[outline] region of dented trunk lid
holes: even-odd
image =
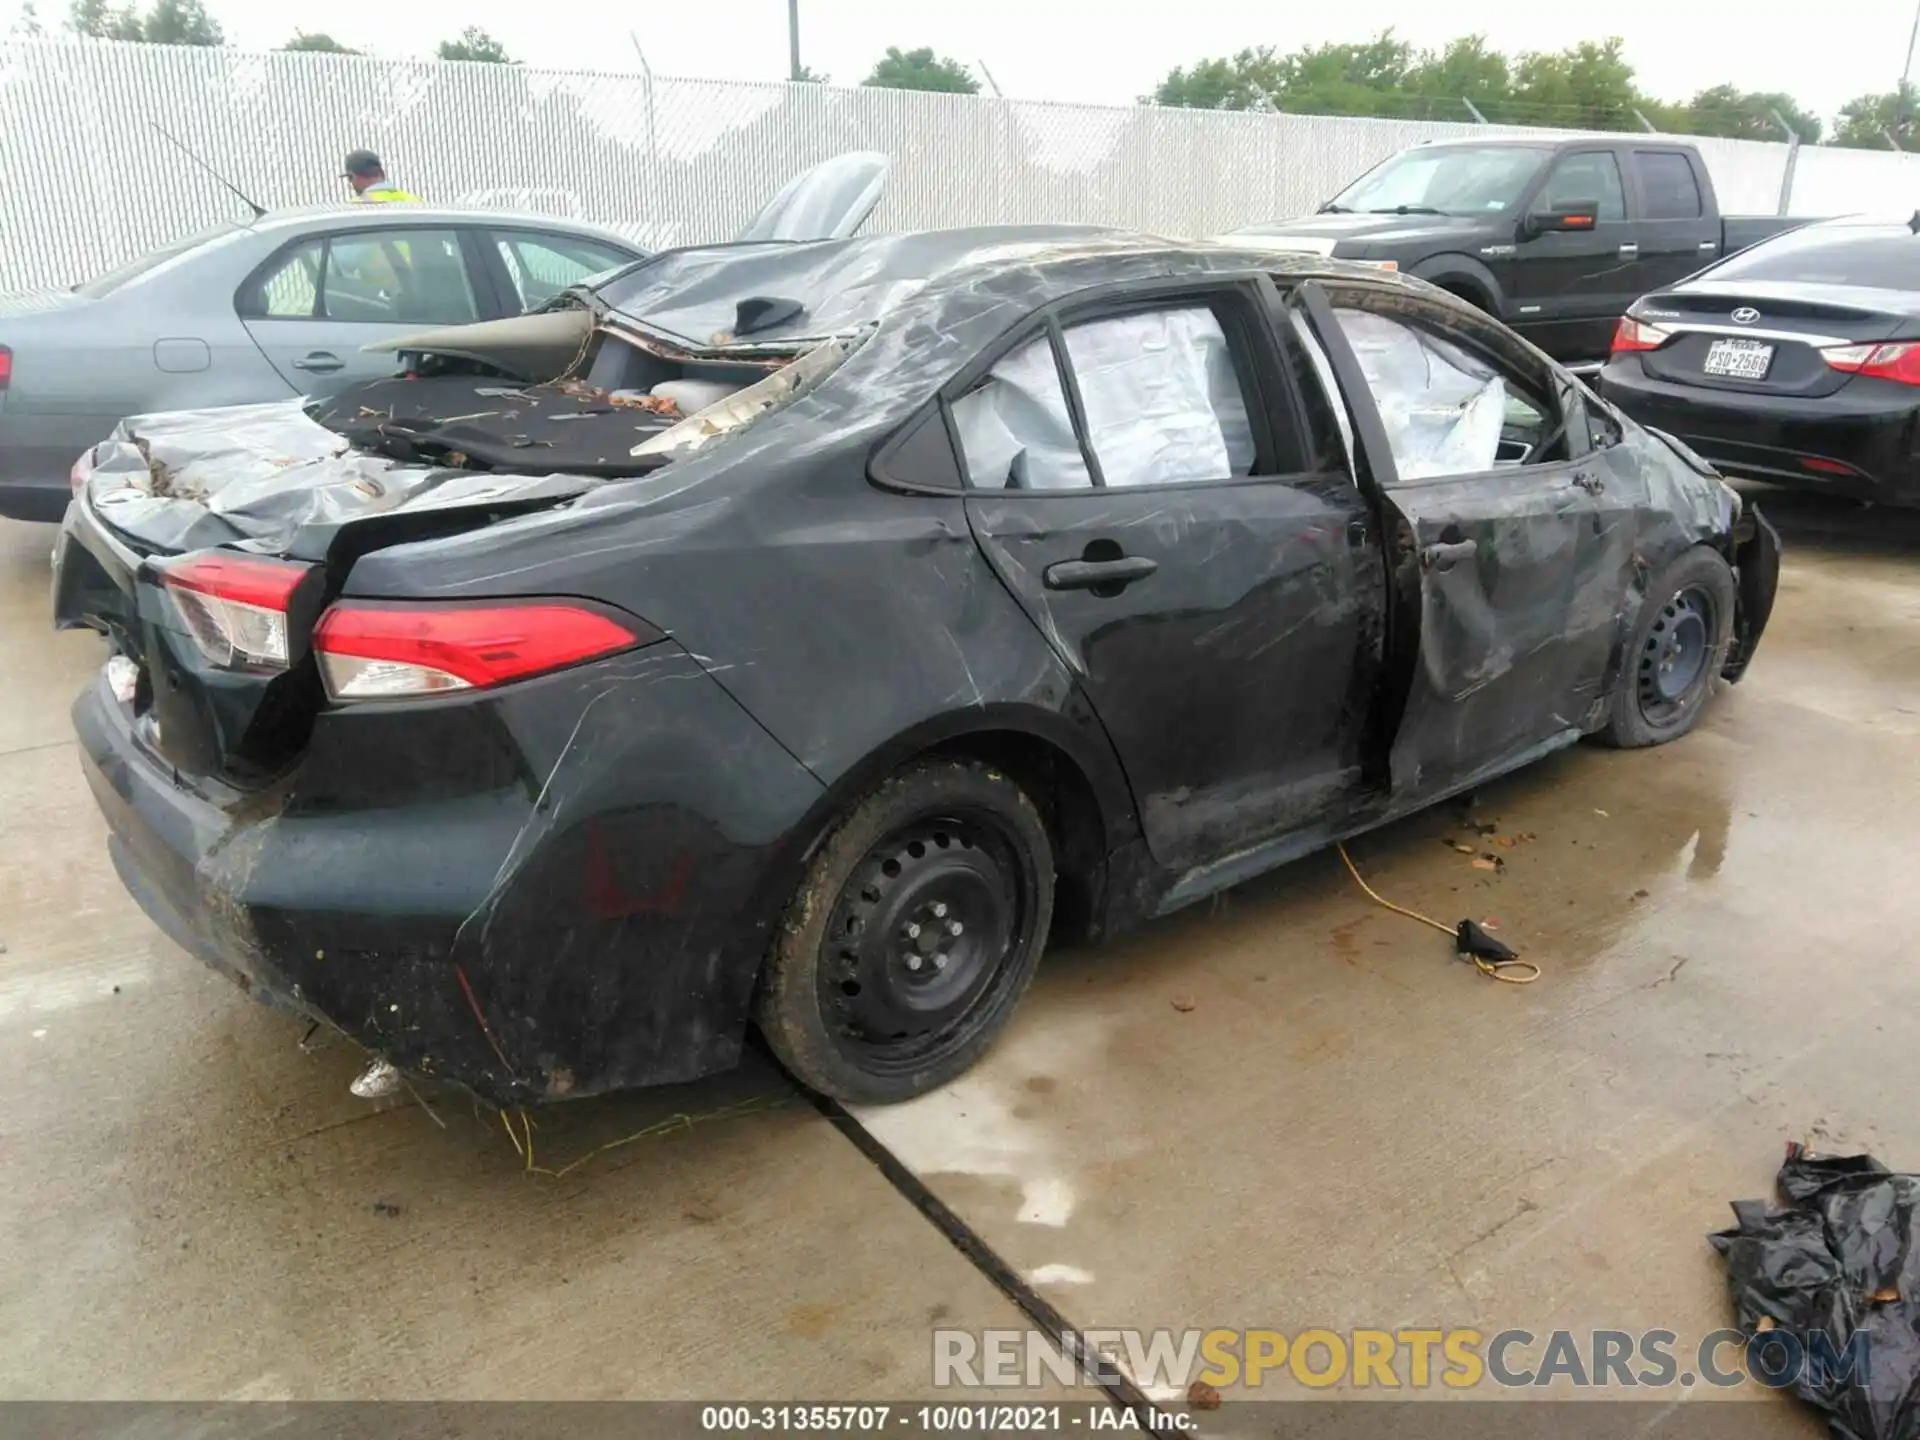
[[[116,698],[128,711],[136,738],[184,781],[200,777],[240,788],[266,783],[296,759],[325,697],[308,647],[313,625],[359,556],[389,544],[452,534],[573,499],[595,483],[585,477],[505,475],[414,465],[364,453],[309,418],[297,402],[130,418],[78,466],[80,485],[54,551],[54,615],[56,627],[98,629],[133,668],[117,667]],[[284,624],[285,665],[217,662],[196,637],[193,601],[166,578],[189,556],[226,556],[287,578],[292,587]]]

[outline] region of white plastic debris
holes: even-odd
[[[122,704],[131,704],[135,696],[139,673],[138,664],[128,656],[115,654],[106,661],[104,671],[108,686],[116,701]]]
[[[350,1090],[353,1095],[362,1099],[378,1099],[395,1093],[402,1087],[403,1079],[400,1071],[385,1059],[375,1059],[362,1074],[351,1083]]]

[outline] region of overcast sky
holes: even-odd
[[[1363,39],[1386,26],[1422,46],[1480,30],[1502,50],[1556,49],[1583,39],[1621,35],[1644,90],[1671,101],[1724,81],[1752,90],[1784,90],[1828,118],[1854,94],[1892,89],[1905,59],[1917,0],[1840,0],[1790,7],[1760,1],[1749,8],[1698,0],[1608,0],[1604,4],[1523,3],[1519,0],[1349,0],[1321,6],[1262,0],[1178,0],[1162,4],[1129,4],[1106,0],[800,0],[803,61],[841,83],[857,83],[886,45],[929,46],[969,63],[983,62],[1008,97],[1123,104],[1150,90],[1170,66],[1263,43],[1286,50],[1314,42]],[[656,73],[742,80],[781,80],[787,73],[787,0],[459,0],[207,0],[232,45],[271,49],[302,28],[384,56],[421,56],[468,23],[490,30],[514,57],[545,68],[636,70],[632,30]],[[43,24],[64,16],[68,0],[37,0]],[[0,0],[0,34],[9,28],[22,0]]]

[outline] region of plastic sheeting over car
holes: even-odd
[[[1107,486],[1139,486],[1223,479],[1250,472],[1256,454],[1247,409],[1220,324],[1210,309],[1198,306],[1113,317],[1073,326],[1065,331],[1066,352],[1086,417],[1088,440]],[[1051,346],[1044,335],[1020,348],[996,364],[985,383],[956,402],[952,409],[972,484],[990,488],[1061,489],[1093,484],[1076,436]]]
[[[1749,1335],[1748,1366],[1781,1383],[1791,1378],[1797,1395],[1827,1414],[1832,1434],[1843,1440],[1920,1440],[1920,1245],[1916,1245],[1916,1213],[1920,1211],[1920,1175],[1892,1173],[1871,1156],[1816,1157],[1792,1145],[1776,1181],[1787,1206],[1774,1209],[1758,1199],[1733,1203],[1738,1226],[1709,1237],[1727,1263],[1727,1278],[1739,1325]]]
[[[1442,475],[1483,473],[1494,466],[1507,406],[1506,384],[1492,367],[1434,335],[1379,313],[1340,307],[1334,312],[1367,380],[1389,440],[1399,479],[1416,479]]]
[[[573,475],[507,476],[443,467],[412,465],[360,450],[309,417],[299,399],[257,405],[164,413],[126,419],[94,451],[86,485],[89,499],[105,522],[151,549],[172,551],[250,542],[261,549],[284,550],[304,526],[333,526],[374,513],[571,496],[595,482]]]

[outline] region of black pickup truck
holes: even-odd
[[[1605,360],[1618,319],[1637,298],[1675,283],[1725,256],[1806,221],[1776,216],[1722,217],[1707,169],[1695,147],[1645,135],[1430,143],[1402,151],[1371,170],[1310,216],[1235,231],[1233,240],[1378,263],[1429,281],[1494,314],[1555,358],[1574,365]]]

